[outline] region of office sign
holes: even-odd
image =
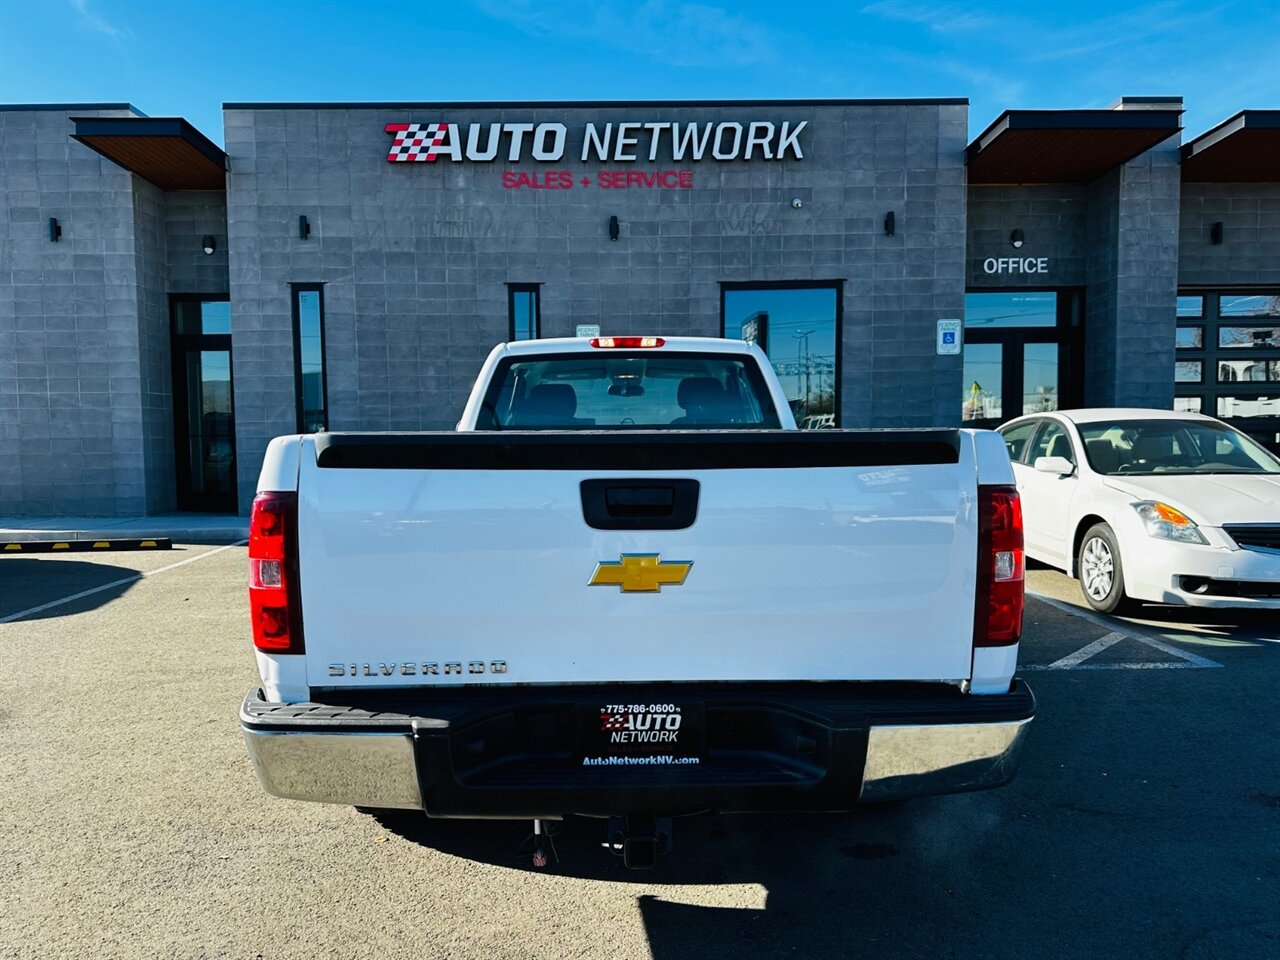
[[[983,269],[986,274],[1046,274],[1049,269],[1049,258],[1026,258],[1014,257],[1012,258],[988,258],[983,261]]]

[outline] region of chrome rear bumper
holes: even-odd
[[[264,790],[271,795],[284,798],[366,807],[421,809],[423,805],[418,783],[412,735],[400,733],[353,733],[265,732],[245,728],[244,735],[253,767]]]
[[[434,719],[313,704],[283,705],[264,702],[259,691],[250,692],[241,711],[242,729],[255,772],[265,792],[277,797],[366,807],[420,809],[442,816],[518,816],[608,812],[616,803],[621,811],[646,790],[657,789],[678,808],[735,810],[848,809],[859,803],[986,789],[1012,780],[1035,705],[1029,690],[1019,683],[1009,697],[1008,719],[990,718],[993,697],[968,697],[983,722],[871,723],[857,730],[831,726],[825,765],[798,763],[783,770],[788,780],[779,786],[776,769],[754,782],[743,778],[740,762],[731,780],[718,780],[716,758],[701,767],[646,767],[643,787],[622,775],[611,780],[566,764],[562,777],[548,777],[548,764],[536,765],[538,786],[520,791],[519,781],[472,778],[454,768],[447,745],[449,723]]]

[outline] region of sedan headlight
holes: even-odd
[[[1144,501],[1131,504],[1143,521],[1147,534],[1154,538],[1204,545],[1208,542],[1193,521],[1184,514],[1167,504],[1151,501]]]

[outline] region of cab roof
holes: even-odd
[[[592,337],[552,338],[516,341],[501,345],[505,354],[515,356],[549,354],[607,352],[611,349],[628,350],[650,350],[656,353],[679,351],[694,351],[707,353],[750,354],[754,346],[745,341],[720,338],[669,336],[650,334],[616,334],[602,333],[600,337],[660,336],[665,343],[660,347],[604,348],[591,346]]]

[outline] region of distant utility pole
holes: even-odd
[[[797,389],[799,387],[800,366],[803,362],[804,372],[804,402],[806,413],[809,408],[810,386],[808,355],[808,337],[817,328],[793,333],[793,337],[797,338]]]

